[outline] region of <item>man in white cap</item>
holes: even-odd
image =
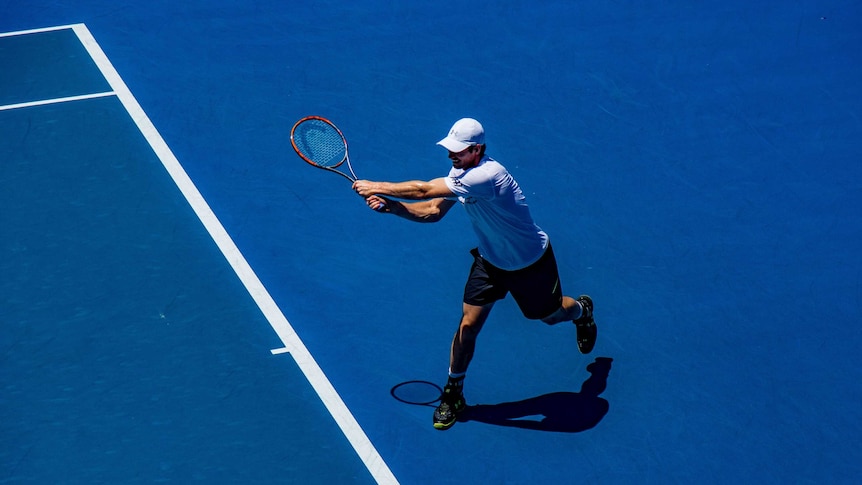
[[[575,324],[579,351],[585,354],[591,351],[596,341],[597,331],[593,316],[593,305],[589,296],[583,295],[575,299],[562,294],[556,261],[547,235],[533,220],[519,185],[501,164],[485,154],[485,134],[482,125],[474,119],[464,118],[454,123],[448,135],[437,143],[447,149],[452,166],[448,176],[426,181],[408,181],[399,183],[358,180],[352,186],[372,209],[418,222],[435,222],[443,218],[456,202],[460,202],[467,212],[479,241],[478,247],[471,251],[474,259],[464,293],[462,317],[451,347],[449,378],[433,418],[435,429],[449,429],[456,421],[458,416],[466,407],[463,391],[464,377],[474,353],[476,339],[495,302],[511,294],[526,318],[540,320],[550,325],[569,320]],[[404,202],[395,199],[417,201]]]

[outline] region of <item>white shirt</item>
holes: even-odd
[[[515,270],[525,268],[539,259],[548,246],[549,238],[533,220],[526,203],[526,199],[516,181],[500,163],[485,155],[476,167],[464,170],[452,167],[445,181],[446,185],[458,198],[466,210],[479,241],[478,249],[481,256],[496,267],[506,270]]]

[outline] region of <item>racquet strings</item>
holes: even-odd
[[[295,127],[293,135],[293,140],[298,151],[314,164],[324,167],[332,168],[341,164],[346,159],[347,148],[342,136],[335,127],[323,121],[316,119],[307,119]]]

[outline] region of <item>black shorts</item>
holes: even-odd
[[[474,260],[464,291],[464,303],[481,306],[503,299],[510,292],[525,317],[529,319],[540,319],[550,316],[562,306],[562,294],[557,265],[550,243],[541,258],[530,266],[519,270],[507,271],[494,266],[480,256],[477,249],[470,250]]]

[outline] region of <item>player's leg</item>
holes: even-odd
[[[575,299],[563,295],[557,265],[552,247],[550,245],[543,256],[534,264],[526,268],[509,273],[506,277],[506,286],[526,317],[530,319],[538,319],[550,325],[565,321],[572,321],[576,326],[578,350],[585,355],[593,350],[597,336],[597,329],[593,316],[593,306],[591,298],[585,294]]]
[[[579,301],[567,296],[563,296],[559,309],[550,315],[541,319],[541,321],[549,325],[553,325],[565,321],[573,321],[579,318],[583,313],[583,307]]]
[[[566,296],[563,297],[561,307],[555,312],[547,317],[540,319],[545,323],[551,325],[564,321],[572,321],[576,326],[578,350],[585,355],[591,352],[597,339],[597,327],[593,318],[593,304],[591,298],[587,295],[581,295],[576,299]]]
[[[461,321],[453,339],[450,356],[450,373],[455,374],[465,374],[474,354],[475,350],[476,339],[484,324],[494,304],[492,303],[480,306],[463,303],[463,309]]]
[[[463,385],[467,369],[475,351],[476,340],[493,306],[493,302],[481,306],[464,303],[461,321],[453,339],[451,348],[449,377],[443,391],[440,404],[435,411],[433,419],[435,428],[443,430],[450,428],[457,420],[458,415],[466,408],[466,401],[463,395]]]

